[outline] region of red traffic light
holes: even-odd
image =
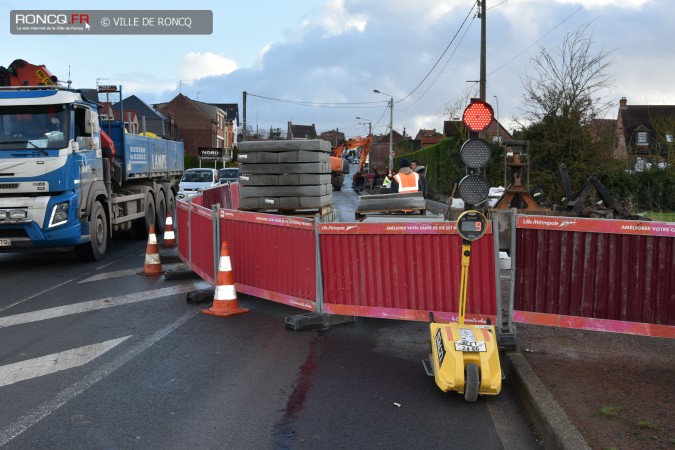
[[[485,131],[493,121],[494,115],[493,107],[486,102],[479,100],[472,100],[472,102],[465,110],[463,116],[463,123],[473,132],[478,132]]]

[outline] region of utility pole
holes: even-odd
[[[243,128],[242,141],[246,141],[247,131],[246,107],[247,96],[247,92],[243,90]]]
[[[486,102],[486,0],[479,0],[480,9],[481,27],[481,40],[480,63],[480,99]]]

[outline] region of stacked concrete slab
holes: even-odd
[[[240,168],[239,185],[239,208],[243,210],[275,210],[280,211],[319,210],[331,207],[333,203],[332,194],[330,158],[331,147],[329,142],[321,140],[280,140],[276,141],[247,141],[239,143],[238,159]]]
[[[423,192],[416,192],[412,193],[397,193],[389,194],[367,195],[360,196],[358,201],[355,215],[357,220],[361,220],[367,216],[373,214],[377,215],[386,214],[400,214],[404,213],[409,214],[415,213],[424,216],[426,213],[426,201],[423,196]]]

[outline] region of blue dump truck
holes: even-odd
[[[155,224],[158,232],[163,232],[167,211],[174,211],[178,183],[184,168],[184,149],[181,141],[152,137],[150,133],[132,134],[125,127],[123,111],[107,115],[98,102],[98,92],[71,89],[56,85],[24,86],[0,86],[0,252],[40,249],[72,248],[82,260],[99,260],[103,258],[114,234],[127,231],[138,237],[146,236],[150,225]]]

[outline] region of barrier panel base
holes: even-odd
[[[356,321],[354,316],[333,315],[314,313],[307,313],[305,314],[295,315],[286,317],[286,328],[296,331],[300,331],[319,328],[322,329],[326,329],[332,326]]]

